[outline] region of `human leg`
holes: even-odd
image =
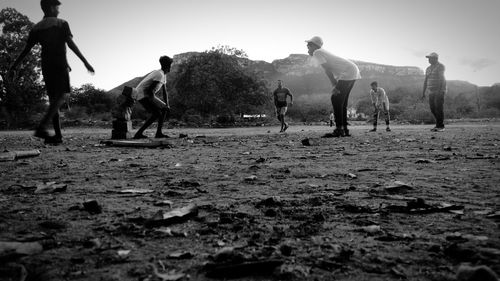
[[[137,139],[142,138],[148,138],[143,134],[145,130],[159,118],[160,118],[161,114],[160,110],[154,105],[151,98],[146,97],[138,101],[143,107],[145,110],[151,113],[151,115],[139,129],[133,137]]]

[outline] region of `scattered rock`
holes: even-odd
[[[166,226],[173,224],[181,223],[186,221],[197,216],[198,214],[198,207],[194,204],[190,204],[184,207],[175,209],[165,213],[163,210],[161,210],[155,214],[152,218],[146,221],[145,224],[148,227]]]
[[[65,184],[58,184],[55,182],[47,182],[49,183],[37,184],[36,189],[34,192],[38,194],[45,194],[50,193],[63,192],[67,190],[67,185]]]
[[[483,266],[471,266],[463,264],[459,266],[456,277],[457,281],[499,281],[498,277],[493,270],[492,270],[487,266],[481,265]]]
[[[84,210],[85,210],[91,214],[98,214],[102,213],[102,208],[97,201],[98,200],[88,200],[83,203]]]

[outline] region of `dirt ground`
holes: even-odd
[[[64,131],[64,144],[57,146],[46,146],[27,132],[0,132],[0,149],[9,151],[39,149],[39,156],[0,163],[0,280],[21,280],[24,269],[28,280],[208,280],[217,279],[258,280],[454,280],[459,264],[486,265],[499,275],[500,271],[500,158],[500,122],[451,123],[444,132],[429,132],[430,126],[394,126],[392,132],[367,133],[369,126],[352,126],[352,138],[319,138],[331,129],[325,126],[292,126],[286,134],[278,134],[279,127],[224,129],[182,129],[164,130],[172,136],[166,148],[124,148],[101,145],[99,141],[110,138],[110,129],[72,129]],[[192,203],[196,205],[187,216],[170,220],[156,214],[187,206]],[[1,242],[21,242],[28,250],[5,250]],[[84,205],[88,200],[96,200],[98,206]],[[179,134],[187,134],[188,138],[179,138]],[[302,145],[307,137],[310,145]]]

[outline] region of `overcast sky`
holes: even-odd
[[[76,43],[96,71],[95,76],[90,76],[71,50],[68,57],[73,70],[71,74],[72,85],[77,87],[84,83],[91,83],[100,88],[108,90],[130,79],[159,68],[158,59],[161,55],[173,55],[190,51],[203,51],[220,44],[245,50],[251,59],[271,62],[275,59],[282,59],[293,53],[307,53],[305,40],[315,35],[323,37],[324,48],[337,55],[356,60],[400,66],[415,66],[425,69],[428,65],[425,55],[430,52],[439,52],[441,62],[447,67],[446,76],[448,80],[465,80],[485,87],[500,81],[500,37],[497,32],[500,25],[500,0],[291,0],[285,1],[269,0],[113,0],[61,0],[60,17],[69,22]],[[33,22],[37,22],[43,17],[38,0],[0,0],[0,8],[11,7],[28,16]]]

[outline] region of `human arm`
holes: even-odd
[[[287,96],[290,96],[290,106],[293,105],[293,96],[289,90],[288,89]]]
[[[325,73],[329,79],[331,83],[333,88],[332,90],[332,94],[336,95],[336,94],[340,93],[339,92],[337,88],[336,89],[337,81],[335,78],[333,73],[330,69],[326,63],[324,64],[322,64],[323,69],[324,67]]]
[[[32,40],[28,39],[28,41],[25,46],[23,50],[19,55],[15,61],[10,67],[9,69],[9,73],[12,73],[26,56],[27,56],[35,44]]]
[[[438,93],[444,93],[446,90],[446,80],[444,74],[445,70],[445,66],[441,64],[440,64],[438,69],[438,73],[440,81],[440,87]]]
[[[166,87],[166,85],[162,85],[162,89],[163,97],[165,103],[168,109],[169,107],[170,109],[169,100],[168,93]]]
[[[427,89],[427,85],[428,77],[426,74],[423,87],[422,97],[420,98],[425,99],[426,94],[425,96],[425,94]]]
[[[86,68],[89,72],[93,74],[95,72],[93,67],[90,65],[77,46],[73,40],[72,37],[68,37],[66,42],[68,46],[77,56],[84,64]]]

